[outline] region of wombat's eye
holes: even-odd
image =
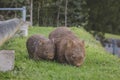
[[[48,52],[45,52],[45,54],[48,54]]]
[[[75,55],[72,55],[73,60],[75,57]]]

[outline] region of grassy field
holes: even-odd
[[[94,38],[87,32],[84,29],[80,28],[76,28],[72,27],[71,30],[81,39],[85,41],[86,49],[86,59],[84,63],[81,67],[77,67],[69,65],[65,65],[58,63],[54,61],[44,61],[46,60],[40,61],[35,61],[28,58],[28,55],[26,47],[26,42],[27,38],[15,38],[11,39],[4,44],[0,49],[14,49],[16,53],[15,54],[15,66],[14,70],[6,72],[0,72],[0,80],[120,80],[120,59],[115,56],[108,54]],[[42,34],[46,36],[47,38],[48,34],[55,28],[49,27],[35,27],[29,29],[29,36],[31,36],[33,34]]]
[[[109,38],[120,39],[120,36],[118,35],[110,34],[106,33],[105,36],[107,38]]]

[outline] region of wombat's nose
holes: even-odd
[[[78,63],[80,64],[76,64],[77,68],[78,67],[82,64]]]
[[[53,60],[51,59],[55,58],[51,55],[49,57],[49,59]]]

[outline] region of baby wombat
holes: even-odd
[[[75,33],[73,33],[66,27],[60,27],[56,28],[53,32],[50,33],[49,38],[49,39],[53,40],[51,39],[54,39],[55,47],[55,59],[61,63],[67,63],[78,67],[79,66],[82,64],[85,58],[85,53],[84,42],[80,40],[78,40],[80,39],[73,34]]]
[[[45,59],[46,60],[52,60],[54,57],[54,45],[52,41],[48,39],[41,35],[37,34],[34,35],[30,36],[32,37],[29,37],[26,43],[26,46],[28,51],[29,57],[35,60]]]

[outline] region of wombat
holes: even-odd
[[[53,40],[54,38],[55,50],[55,56],[54,60],[55,58],[58,62],[62,63],[66,63],[79,67],[84,61],[85,57],[85,53],[84,42],[80,40],[79,39],[74,33],[70,31],[71,30],[66,27],[59,27],[57,28],[49,34],[49,39]]]
[[[54,57],[54,45],[53,41],[50,40],[41,35],[37,34],[34,35],[30,36],[32,37],[29,37],[26,43],[27,50],[30,58],[34,59],[35,60],[45,59],[46,60],[52,60]]]

